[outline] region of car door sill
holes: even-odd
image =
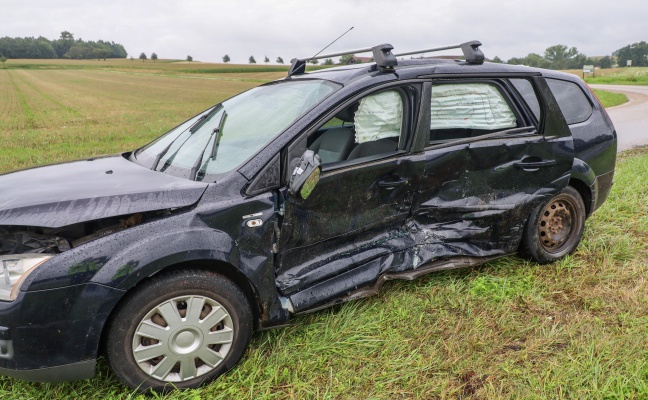
[[[365,285],[347,294],[321,305],[295,313],[294,316],[299,316],[315,312],[346,302],[360,299],[378,294],[384,282],[392,280],[413,280],[423,275],[434,272],[461,268],[479,265],[491,260],[503,257],[504,255],[496,255],[498,256],[476,257],[455,257],[447,259],[434,261],[415,269],[396,273],[387,273],[379,276],[373,284]]]

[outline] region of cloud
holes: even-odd
[[[333,0],[325,1],[266,0],[228,1],[186,0],[182,2],[166,0],[116,0],[56,1],[34,0],[30,2],[12,2],[3,5],[3,36],[44,36],[50,39],[58,38],[61,31],[66,30],[85,40],[109,40],[123,44],[129,53],[136,56],[142,51],[148,54],[156,52],[160,58],[185,58],[189,54],[198,60],[219,62],[225,53],[236,63],[246,63],[249,56],[254,55],[258,60],[267,55],[273,62],[279,55],[285,60],[312,55],[353,25],[355,29],[328,50],[333,51],[365,47],[387,42],[395,46],[397,51],[421,49],[477,39],[484,43],[483,50],[488,57],[498,56],[505,59],[524,56],[531,52],[542,54],[547,47],[556,44],[574,46],[587,55],[604,55],[628,44],[647,39],[641,36],[648,32],[648,3],[643,0],[618,0],[612,6],[608,1],[594,0],[585,3],[548,0],[541,3],[516,0],[451,0],[440,2],[417,0],[390,1],[376,0]]]

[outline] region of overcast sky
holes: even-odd
[[[266,54],[273,63],[279,55],[287,62],[292,58],[312,55],[352,26],[353,30],[325,52],[333,52],[390,43],[399,52],[460,43],[471,40],[481,40],[486,57],[498,56],[504,60],[533,53],[543,54],[546,48],[555,44],[573,45],[588,56],[608,55],[620,48],[639,41],[648,41],[648,0],[591,0],[587,1],[557,0],[532,1],[528,0],[391,0],[329,0],[325,1],[293,0],[181,0],[0,0],[1,23],[0,36],[19,37],[32,36],[56,39],[64,29],[85,40],[108,40],[122,44],[130,55],[137,57],[144,51],[148,56],[155,51],[159,58],[185,59],[190,54],[195,60],[220,62],[223,55],[228,54],[233,63],[247,63],[251,54],[260,64]]]

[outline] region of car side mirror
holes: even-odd
[[[306,150],[300,159],[292,173],[289,185],[289,190],[292,195],[301,197],[303,199],[308,198],[319,181],[321,161],[320,157],[311,150]]]

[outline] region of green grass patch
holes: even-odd
[[[608,108],[620,105],[625,103],[629,100],[626,95],[621,93],[615,93],[597,89],[592,89],[600,101],[602,105],[606,108]]]
[[[633,85],[648,85],[648,67],[637,67],[633,68],[619,68],[612,70],[597,70],[597,77],[586,76],[585,81],[592,84],[610,84]]]

